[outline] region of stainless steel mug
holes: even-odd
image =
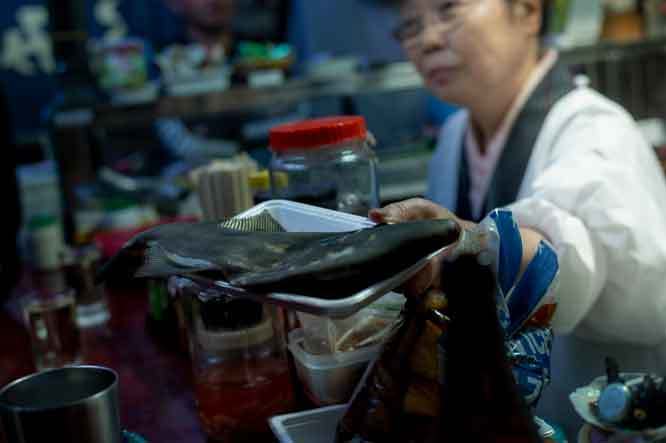
[[[0,420],[5,431],[8,443],[21,443],[66,442],[71,443],[121,443],[121,432],[118,409],[118,375],[108,368],[89,366],[71,366],[34,374],[15,381],[0,390]]]

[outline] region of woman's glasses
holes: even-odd
[[[426,12],[420,15],[414,15],[410,16],[406,12],[404,17],[393,32],[395,38],[406,46],[412,46],[418,43],[428,25],[428,16],[432,17],[436,20],[430,23],[440,27],[443,32],[450,32],[462,24],[470,6],[477,2],[474,0],[439,0]]]

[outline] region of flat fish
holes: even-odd
[[[171,224],[157,227],[135,236],[100,271],[97,281],[104,281],[119,275],[136,277],[165,278],[174,275],[203,275],[258,294],[276,292],[295,294],[331,299],[346,297],[400,272],[432,253],[457,241],[461,232],[460,226],[453,220],[430,220],[380,226],[342,233],[256,232],[249,232],[223,227],[218,223]]]

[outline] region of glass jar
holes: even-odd
[[[364,117],[348,116],[323,118],[275,127],[270,131],[270,146],[272,157],[270,166],[271,178],[271,196],[275,199],[285,199],[349,213],[366,216],[369,210],[379,205],[379,191],[376,167],[376,156],[370,145]]]
[[[187,316],[190,352],[193,365],[194,387],[198,413],[204,430],[211,440],[232,443],[262,441],[271,435],[267,422],[270,417],[292,411],[295,404],[292,380],[287,357],[283,310],[241,298],[223,298],[217,289],[207,290],[194,283],[184,279],[172,279],[169,284],[171,293],[180,295],[182,301],[188,304]]]

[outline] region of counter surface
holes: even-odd
[[[120,376],[119,384],[122,426],[147,438],[149,442],[170,443],[201,443],[207,441],[198,421],[191,385],[191,371],[189,359],[178,347],[177,343],[170,345],[163,345],[149,334],[144,324],[148,306],[147,296],[138,289],[111,292],[108,298],[112,317],[107,335],[83,336],[84,344],[83,363],[107,366],[115,370]],[[34,371],[31,356],[28,332],[7,309],[1,309],[0,317],[0,386]],[[5,442],[0,428],[0,443]]]

